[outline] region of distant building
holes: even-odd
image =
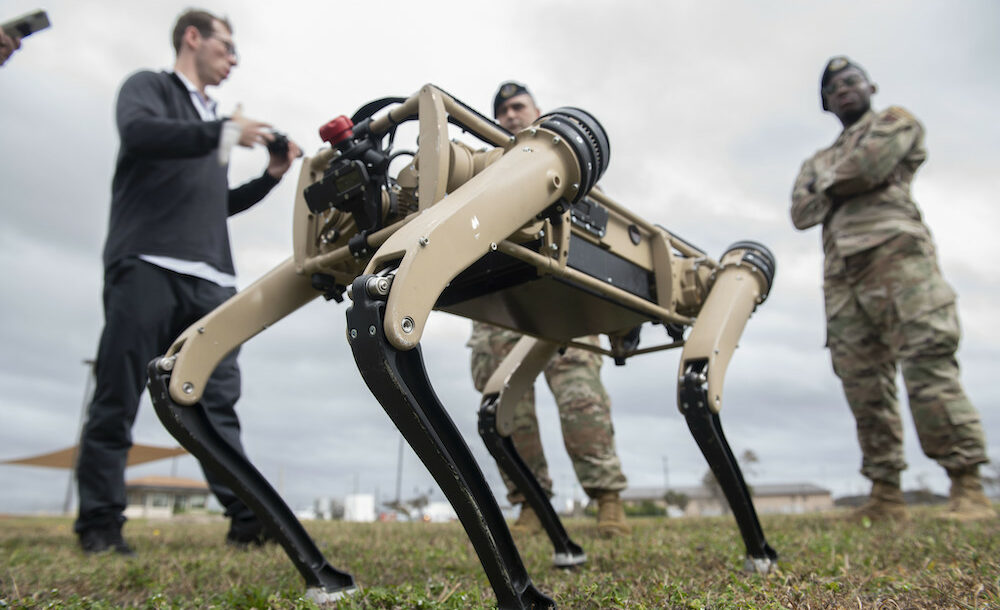
[[[942,505],[948,502],[948,497],[928,490],[910,490],[903,493],[905,503],[909,505],[924,505],[929,506]],[[855,508],[861,506],[869,499],[869,495],[855,495],[838,497],[834,502],[835,506],[846,508]]]
[[[750,485],[751,492],[756,510],[761,514],[797,514],[829,510],[834,507],[831,492],[818,486],[807,483],[792,483],[788,484],[762,484]],[[681,510],[682,516],[709,516],[720,515],[728,512],[728,504],[720,491],[715,492],[703,486],[671,487],[672,495],[686,497],[687,503]],[[666,500],[667,490],[663,487],[631,487],[622,492],[621,496],[625,506],[638,506],[644,503],[652,503],[666,511],[668,507]],[[670,507],[671,514],[675,512],[675,507]]]
[[[373,522],[376,520],[375,501],[374,495],[370,494],[352,494],[345,496],[344,507],[343,520],[355,522]]]
[[[126,518],[168,519],[179,513],[206,513],[210,490],[204,481],[192,479],[163,476],[148,476],[126,481],[127,505],[125,512]]]
[[[434,501],[428,503],[421,511],[420,519],[425,522],[448,522],[457,520],[457,515],[450,503],[441,501]]]
[[[343,503],[338,500],[331,497],[317,497],[311,510],[311,515],[307,518],[314,519],[325,520],[340,519],[344,518],[345,507]]]

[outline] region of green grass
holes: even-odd
[[[590,520],[570,520],[566,529],[588,552],[588,564],[568,572],[550,567],[551,547],[545,537],[517,537],[523,560],[536,586],[567,609],[651,608],[859,608],[863,609],[1000,608],[1000,520],[964,525],[938,521],[934,509],[916,509],[913,522],[898,526],[848,524],[838,514],[764,517],[761,521],[769,541],[780,554],[778,569],[767,577],[742,572],[743,546],[732,518],[631,518],[635,530],[629,539],[602,540]],[[222,545],[226,523],[129,522],[124,532],[139,554],[131,560],[112,555],[84,556],[78,549],[67,518],[0,518],[0,608],[315,608],[303,598],[304,584],[281,549],[274,546],[243,552]],[[334,567],[353,573],[361,592],[333,607],[344,609],[456,609],[493,607],[496,601],[470,544],[459,524],[306,522],[306,526]]]

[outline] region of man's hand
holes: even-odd
[[[241,131],[237,142],[240,146],[251,148],[256,145],[261,144],[265,144],[272,140],[271,129],[270,124],[263,122],[254,120],[243,116],[241,107],[238,105],[230,120],[239,126]]]
[[[292,162],[303,153],[300,148],[293,140],[288,140],[288,152],[284,155],[276,155],[270,152],[267,172],[274,178],[279,180],[290,167]],[[268,134],[272,139],[274,135]]]
[[[20,48],[21,44],[20,38],[15,36],[10,36],[2,29],[0,29],[0,65],[3,65],[7,60],[16,50]]]
[[[237,143],[242,146],[251,148],[258,144],[266,145],[275,140],[274,132],[269,123],[253,120],[243,116],[241,104],[237,106],[230,120],[239,126],[241,130]],[[276,154],[269,151],[269,160],[266,172],[275,179],[279,179],[287,172],[295,158],[303,155],[300,148],[295,142],[289,140],[287,154]]]

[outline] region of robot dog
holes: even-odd
[[[330,566],[290,509],[254,466],[219,436],[198,404],[207,380],[222,356],[319,295],[342,303],[345,294],[354,302],[347,310],[348,341],[365,382],[451,502],[478,555],[501,608],[552,608],[556,604],[533,586],[499,508],[465,442],[435,394],[424,367],[419,343],[432,308],[512,329],[525,334],[486,385],[479,414],[479,432],[501,468],[514,481],[538,515],[554,547],[554,565],[566,568],[586,561],[584,550],[571,540],[538,483],[518,455],[510,439],[514,405],[557,349],[570,344],[613,357],[620,364],[638,354],[683,347],[678,378],[678,406],[729,502],[746,547],[746,568],[765,573],[775,564],[777,555],[766,541],[746,485],[720,425],[723,378],[750,313],[767,298],[776,264],[768,248],[753,242],[734,242],[717,261],[662,227],[646,221],[594,187],[609,164],[610,146],[603,127],[590,113],[571,107],[547,113],[522,132],[513,135],[435,86],[428,85],[409,98],[383,98],[363,106],[352,118],[338,117],[319,130],[330,146],[304,161],[296,192],[293,256],[186,330],[164,355],[149,364],[149,386],[156,412],[173,435],[194,455],[214,469],[253,510],[305,579],[308,597],[318,602],[333,601],[356,590],[353,577]],[[419,147],[414,153],[393,149],[397,127],[407,121],[418,121]],[[638,349],[638,328],[645,322],[664,325],[671,342]],[[449,123],[490,146],[480,151],[449,139]],[[577,343],[573,338],[600,333],[609,336],[610,350]],[[389,165],[405,153],[413,158],[393,176]]]

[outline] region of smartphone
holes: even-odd
[[[8,35],[23,38],[43,29],[50,27],[50,22],[46,12],[42,9],[34,12],[26,14],[11,20],[0,24],[0,29],[3,29]]]

